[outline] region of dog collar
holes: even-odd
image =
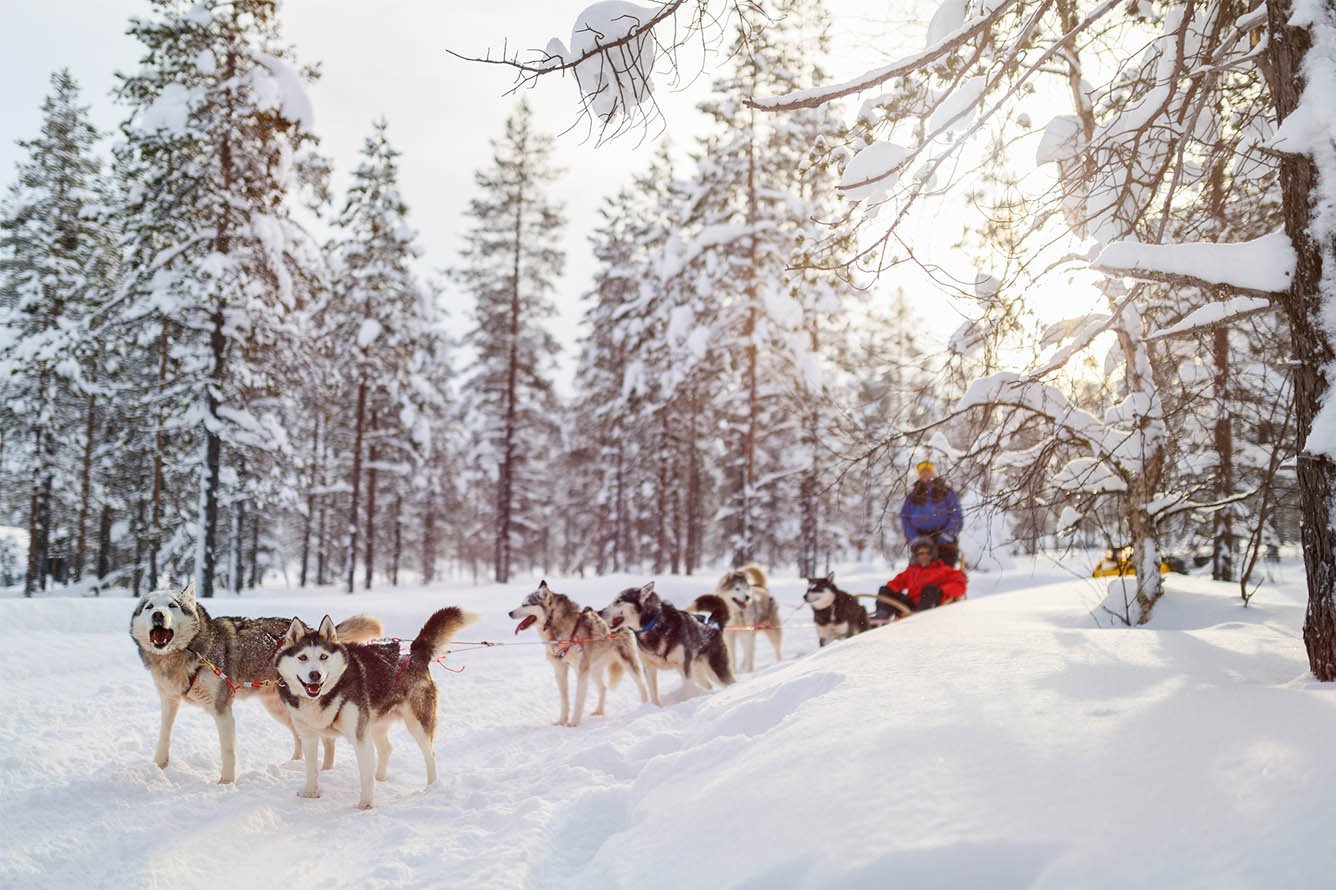
[[[632,629],[632,633],[638,636],[651,630],[658,622],[660,616],[656,615],[647,625],[638,630]]]

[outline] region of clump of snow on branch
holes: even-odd
[[[1272,305],[1268,298],[1243,296],[1207,304],[1191,312],[1178,322],[1170,326],[1151,333],[1147,339],[1153,340],[1176,336],[1204,329],[1217,327],[1267,309]]]
[[[312,104],[303,87],[300,76],[281,60],[269,54],[255,53],[255,59],[260,65],[252,73],[252,87],[255,92],[257,107],[276,109],[283,118],[309,132],[314,132],[314,113]]]
[[[1295,271],[1296,255],[1288,238],[1282,230],[1251,241],[1239,243],[1192,242],[1160,245],[1123,241],[1111,244],[1102,251],[1095,264],[1100,269],[1138,278],[1138,273],[1156,273],[1163,276],[1182,276],[1229,287],[1262,292],[1282,292],[1288,290]]]
[[[881,200],[898,181],[898,169],[905,159],[907,152],[903,147],[889,142],[879,141],[866,146],[852,158],[844,170],[839,187],[849,200],[873,202]]]
[[[569,47],[558,38],[551,38],[546,49],[551,66],[574,63],[576,80],[588,109],[601,120],[610,121],[645,102],[652,94],[651,75],[656,61],[656,49],[652,33],[644,27],[653,17],[655,11],[623,0],[605,0],[588,7],[576,17]]]

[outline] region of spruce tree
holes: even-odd
[[[389,142],[385,120],[374,123],[337,224],[338,238],[331,251],[335,282],[330,303],[322,314],[322,327],[334,344],[344,344],[337,352],[342,408],[330,427],[352,431],[348,445],[351,460],[344,470],[350,495],[347,522],[346,591],[354,591],[358,558],[362,558],[365,588],[371,586],[378,540],[376,521],[384,482],[394,487],[408,475],[403,468],[420,460],[424,445],[429,449],[427,434],[414,428],[422,417],[416,407],[415,376],[432,319],[410,265],[419,252],[415,233],[407,223],[408,208],[399,190],[397,152]]]
[[[103,204],[105,196],[94,148],[98,136],[79,100],[78,87],[66,69],[52,75],[52,91],[42,105],[42,134],[19,145],[27,152],[0,219],[0,392],[14,486],[27,489],[29,548],[24,588],[26,596],[46,587],[48,573],[54,568],[60,581],[77,577],[82,566],[91,501],[93,451],[97,435],[97,349],[85,335],[93,315],[108,298],[111,256]]]
[[[466,385],[471,401],[472,423],[482,463],[489,468],[489,487],[493,492],[493,563],[496,580],[503,583],[510,578],[514,546],[521,545],[533,556],[547,549],[546,524],[540,513],[549,484],[545,459],[555,448],[556,399],[551,380],[551,367],[559,346],[544,324],[556,313],[551,299],[566,259],[558,244],[564,221],[560,209],[544,192],[559,173],[552,164],[553,138],[535,130],[529,105],[523,101],[507,121],[502,138],[493,141],[492,166],[475,174],[478,196],[471,201],[467,213],[472,222],[455,278],[474,298],[474,326],[466,337],[475,354]]]
[[[152,453],[150,560],[184,561],[183,544],[193,537],[195,577],[201,596],[211,596],[219,568],[217,532],[222,508],[264,496],[265,466],[288,446],[282,423],[285,366],[304,342],[291,325],[318,272],[309,243],[290,215],[294,192],[323,169],[313,161],[310,108],[300,86],[314,72],[294,70],[280,41],[276,0],[205,0],[187,7],[172,0],[151,0],[153,19],[133,19],[129,30],[146,48],[140,69],[122,77],[116,94],[130,109],[117,159],[125,190],[128,269],[119,316],[128,337],[144,345],[154,342],[156,440],[142,449]],[[198,488],[193,527],[183,536],[170,529],[167,484],[182,498],[193,481]],[[182,479],[164,478],[168,468],[184,471]]]

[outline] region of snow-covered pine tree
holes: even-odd
[[[375,122],[336,225],[339,233],[332,249],[333,295],[323,314],[322,327],[336,344],[354,344],[352,352],[339,352],[335,373],[340,377],[341,408],[331,420],[331,429],[348,430],[349,465],[342,469],[350,493],[347,519],[348,547],[345,562],[347,592],[354,592],[357,558],[362,557],[364,587],[370,587],[376,562],[378,496],[384,473],[392,487],[407,479],[407,467],[421,460],[423,448],[429,448],[430,435],[420,426],[414,391],[423,340],[434,318],[426,312],[422,290],[412,273],[411,262],[419,253],[415,233],[407,221],[408,208],[399,190],[397,152],[389,142],[386,121]]]
[[[324,169],[312,161],[311,109],[301,87],[315,72],[295,70],[280,39],[277,0],[203,0],[188,6],[173,0],[151,0],[153,18],[131,20],[130,33],[146,47],[139,70],[123,76],[115,94],[130,110],[116,158],[125,184],[126,276],[116,318],[140,343],[158,342],[153,361],[156,441],[144,449],[154,456],[151,549],[173,565],[188,561],[182,544],[194,544],[194,573],[201,596],[212,596],[217,571],[220,511],[233,502],[264,495],[257,483],[264,458],[288,446],[281,416],[284,375],[278,359],[304,342],[288,325],[316,276],[308,241],[290,215],[294,190]],[[173,530],[164,503],[164,466],[185,470],[200,494],[192,525]]]
[[[471,200],[467,213],[471,221],[455,278],[474,299],[474,326],[466,337],[475,354],[465,386],[478,446],[487,452],[475,455],[496,474],[489,481],[494,495],[493,562],[496,580],[503,583],[510,578],[514,548],[518,545],[535,565],[547,543],[544,492],[549,490],[545,461],[558,450],[555,435],[557,404],[550,373],[559,345],[543,324],[556,313],[551,298],[566,258],[558,245],[563,222],[560,208],[544,192],[559,173],[552,164],[553,138],[534,129],[531,109],[523,100],[506,122],[504,134],[493,142],[492,166],[474,174],[479,195]]]
[[[714,97],[700,106],[718,128],[702,141],[697,157],[694,204],[689,217],[696,239],[689,247],[691,287],[708,296],[705,314],[692,322],[711,329],[710,349],[728,366],[716,389],[728,434],[724,458],[729,469],[723,511],[731,560],[737,565],[760,557],[776,562],[805,520],[808,530],[807,562],[814,560],[816,515],[799,520],[791,506],[799,501],[796,480],[815,458],[815,451],[802,448],[803,424],[819,423],[791,399],[812,405],[820,376],[811,327],[836,307],[841,298],[812,294],[787,274],[801,237],[811,240],[813,220],[830,217],[829,190],[812,187],[823,168],[805,163],[818,134],[839,129],[827,110],[781,120],[746,105],[747,96],[791,90],[800,80],[823,77],[811,60],[825,40],[825,8],[815,0],[786,0],[777,6],[775,18],[741,27],[730,53],[730,71],[715,84]],[[818,510],[814,496],[808,496],[807,507]]]
[[[29,552],[24,587],[25,596],[45,587],[52,571],[59,582],[78,578],[83,566],[92,499],[94,450],[98,440],[98,349],[86,333],[95,313],[109,297],[112,262],[99,161],[93,151],[98,138],[69,70],[58,71],[51,78],[52,91],[43,103],[41,135],[19,143],[28,152],[0,216],[0,402],[0,421],[7,431],[6,486],[28,491]]]

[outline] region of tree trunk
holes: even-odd
[[[1300,505],[1303,519],[1301,528],[1309,595],[1304,631],[1304,639],[1312,672],[1319,681],[1336,681],[1336,530],[1336,465],[1328,455],[1303,451],[1330,385],[1323,371],[1333,360],[1333,346],[1323,326],[1324,302],[1336,301],[1336,294],[1323,294],[1323,263],[1336,257],[1336,244],[1316,241],[1311,230],[1315,202],[1319,201],[1317,167],[1307,155],[1284,155],[1279,166],[1284,227],[1298,258],[1291,289],[1281,300],[1290,324],[1294,346],[1294,374]],[[1286,0],[1268,0],[1267,73],[1278,122],[1285,120],[1298,106],[1303,86],[1301,66],[1313,43],[1307,29],[1288,27],[1292,4]]]
[[[248,575],[247,588],[253,590],[258,587],[260,580],[259,559],[260,545],[259,547],[260,517],[258,511],[252,518],[250,523],[251,539],[249,550],[249,556],[250,566]]]
[[[429,488],[425,496],[425,505],[422,532],[421,557],[421,569],[422,581],[424,585],[432,583],[435,578],[435,567],[437,547],[436,542],[436,497]]]
[[[331,495],[326,493],[319,500],[319,515],[317,537],[316,572],[316,584],[322,586],[328,583],[327,567],[328,557],[327,519],[328,507]]]
[[[98,552],[96,562],[96,574],[97,580],[95,591],[99,596],[105,584],[106,579],[110,571],[111,559],[111,534],[113,515],[110,505],[104,504],[101,511],[98,536]]]
[[[30,490],[28,556],[24,587],[24,597],[31,597],[39,588],[40,567],[42,558],[40,553],[41,527],[40,484],[35,479]]]
[[[394,511],[394,532],[391,565],[391,586],[397,586],[402,546],[402,495],[396,495]]]
[[[690,575],[701,565],[703,529],[703,513],[704,494],[701,489],[703,484],[698,443],[700,415],[701,410],[698,396],[694,384],[689,395],[687,456],[688,462],[688,502],[686,508],[687,540],[685,566],[685,574]]]
[[[161,527],[163,508],[164,476],[165,420],[161,403],[165,396],[169,351],[168,322],[163,320],[159,336],[158,400],[159,405],[156,415],[156,427],[154,433],[154,446],[152,466],[151,519],[149,538],[149,575],[156,580],[158,569],[157,560],[161,542]]]
[[[506,377],[505,412],[501,459],[498,474],[495,558],[496,582],[505,583],[509,580],[511,553],[511,513],[513,502],[513,480],[518,418],[518,356],[520,325],[521,244],[524,203],[524,193],[522,187],[517,194],[513,236],[512,290],[510,295],[509,332]]]
[[[301,558],[299,580],[299,587],[303,588],[307,585],[312,529],[315,518],[315,490],[319,457],[319,418],[317,417],[313,427],[311,446],[311,473],[308,482],[305,514],[303,518],[302,529]]]
[[[1228,409],[1228,386],[1230,363],[1229,330],[1220,326],[1213,333],[1213,354],[1215,367],[1214,392],[1218,412],[1214,432],[1214,443],[1218,464],[1216,476],[1216,499],[1222,501],[1235,495],[1232,424],[1232,417]],[[1213,513],[1213,543],[1212,576],[1215,581],[1235,581],[1235,554],[1236,544],[1233,526],[1233,506],[1228,504]]]
[[[210,377],[211,383],[206,392],[205,455],[205,473],[202,487],[201,510],[197,544],[197,593],[207,599],[213,595],[216,560],[215,535],[218,517],[218,499],[221,482],[221,438],[217,430],[219,425],[217,392],[222,383],[225,340],[223,333],[223,313],[215,310],[212,319],[212,328],[210,337],[213,367]]]
[[[346,593],[353,594],[355,587],[356,559],[359,535],[358,522],[358,514],[362,465],[362,445],[365,432],[365,414],[367,391],[366,380],[359,382],[356,406],[351,476],[351,501],[348,516],[348,538],[346,576]]]
[[[91,509],[91,483],[95,433],[96,429],[96,397],[90,394],[87,399],[84,449],[81,472],[80,495],[80,506],[78,514],[75,551],[73,555],[71,578],[74,582],[81,581],[86,560],[88,522]]]
[[[372,444],[368,446],[367,499],[365,538],[364,589],[371,590],[375,560],[377,492],[378,472],[376,461],[378,456],[376,446]],[[370,432],[376,429],[376,415],[373,411],[368,424]]]
[[[244,539],[245,511],[244,500],[238,499],[232,504],[232,524],[229,549],[230,563],[228,572],[229,590],[233,595],[239,595],[243,587],[244,573]]]
[[[758,385],[758,367],[759,353],[757,339],[759,293],[757,279],[757,240],[754,230],[759,214],[759,199],[756,181],[757,158],[755,108],[749,111],[749,125],[752,136],[748,143],[747,200],[747,224],[753,233],[749,239],[746,290],[747,317],[743,331],[746,357],[744,385],[747,400],[742,444],[741,497],[739,504],[738,537],[734,542],[733,565],[739,566],[752,561],[755,555],[753,500],[755,493],[757,440],[760,417]],[[753,66],[753,88],[755,88],[755,66]]]

